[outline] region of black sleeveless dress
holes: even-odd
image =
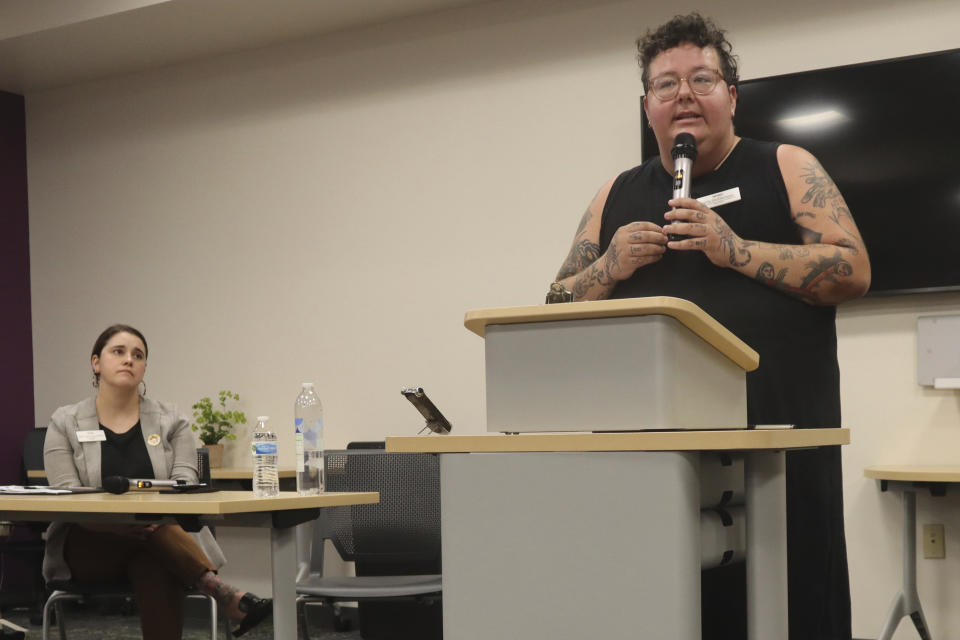
[[[616,285],[610,298],[673,296],[693,301],[760,354],[760,368],[747,374],[748,424],[793,424],[798,428],[839,427],[841,420],[834,306],[811,306],[734,270],[717,268],[699,251],[668,251],[659,262],[638,269],[632,277]],[[849,587],[843,524],[842,480],[839,446],[787,453],[790,632],[791,640],[849,640],[851,636]],[[692,196],[697,198],[739,187],[741,200],[714,207],[736,234],[747,240],[798,245],[803,243],[790,215],[789,201],[776,157],[778,144],[742,139],[719,169],[692,181]],[[620,175],[613,183],[604,209],[600,234],[600,253],[606,250],[617,228],[632,221],[650,221],[662,226],[672,192],[672,179],[657,156]],[[704,573],[704,637],[735,638],[743,615],[742,589],[731,589],[724,574],[742,574],[743,567]],[[736,601],[730,601],[730,592],[737,592]],[[710,603],[721,602],[720,612]]]

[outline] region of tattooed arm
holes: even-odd
[[[871,276],[870,265],[865,246],[844,199],[830,177],[812,154],[798,147],[781,144],[776,154],[789,197],[792,219],[800,234],[803,244],[796,245],[755,242],[738,237],[718,214],[693,199],[670,201],[677,209],[664,215],[672,224],[664,231],[692,236],[685,240],[667,244],[673,250],[701,250],[716,266],[732,269],[810,304],[833,305],[863,295],[869,287]]]
[[[604,185],[588,207],[581,220],[568,255],[557,275],[555,281],[561,282],[567,290],[572,292],[575,301],[606,299],[618,282],[631,276],[637,268],[659,260],[665,250],[666,238],[659,226],[649,222],[634,222],[623,226],[618,229],[605,253],[600,255],[599,239],[602,214],[613,180]]]

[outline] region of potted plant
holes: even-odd
[[[218,468],[222,465],[223,450],[222,439],[235,440],[236,436],[231,430],[238,424],[246,424],[247,420],[244,412],[234,409],[228,411],[227,404],[228,400],[239,401],[239,395],[228,390],[221,390],[219,394],[219,408],[215,407],[213,401],[208,397],[204,397],[192,406],[195,423],[192,426],[192,430],[199,433],[199,437],[204,446],[209,452],[210,464],[211,468]]]

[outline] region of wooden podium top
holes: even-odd
[[[674,318],[748,372],[754,370],[759,366],[759,354],[695,304],[683,299],[663,296],[652,297],[536,305],[519,307],[509,307],[474,310],[466,312],[464,324],[466,328],[480,336],[485,338],[487,325],[510,324],[653,315],[665,315]]]
[[[386,437],[386,450],[394,452],[455,453],[502,452],[607,451],[734,451],[768,449],[786,449],[849,444],[850,434],[847,428],[824,428],[820,429],[768,429],[700,431],[658,431],[591,433],[535,433],[506,435],[502,434]]]

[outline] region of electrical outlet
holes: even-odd
[[[924,558],[933,559],[941,559],[945,558],[944,524],[925,524],[923,527],[923,554]]]

